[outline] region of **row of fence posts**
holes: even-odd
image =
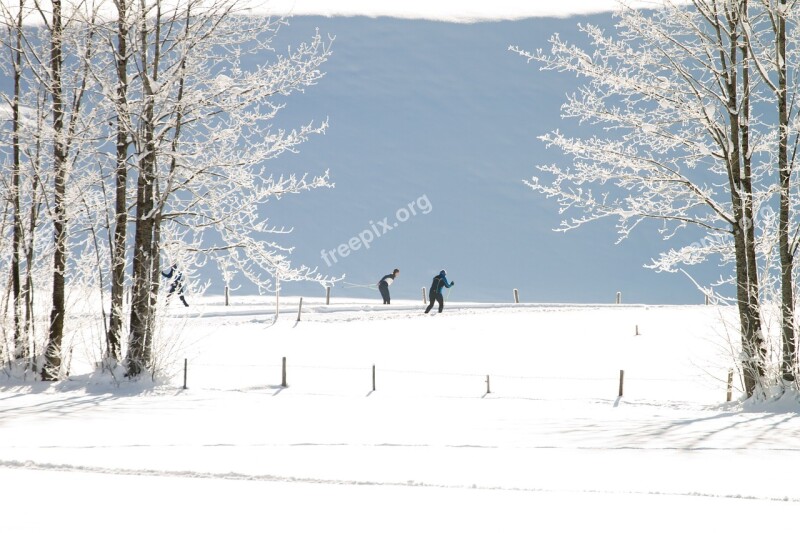
[[[726,401],[729,402],[732,400],[733,386],[733,380],[734,370],[730,369],[727,376]],[[281,375],[281,388],[288,388],[287,371],[287,358],[282,356]],[[619,373],[618,397],[623,397],[624,393],[624,387],[625,371],[621,369]],[[185,391],[188,387],[188,359],[184,359],[183,388]],[[371,372],[372,392],[377,391],[376,370],[376,365],[372,365]],[[485,380],[486,388],[486,395],[491,394],[490,376],[488,373]]]
[[[228,286],[225,286],[224,291],[225,306],[230,306],[230,291]],[[513,297],[515,305],[520,303],[519,292],[517,288],[513,288]],[[326,286],[326,305],[330,305],[331,293],[331,286]],[[426,287],[421,287],[423,305],[427,305],[427,296]],[[622,303],[622,293],[618,291],[616,294],[615,303],[619,305]],[[710,298],[708,294],[704,294],[705,305],[710,305]]]
[[[301,295],[300,299],[300,303],[297,309],[297,320],[299,323],[303,312],[303,298]],[[330,305],[331,297],[331,288],[327,287],[327,293],[325,300],[325,305]],[[425,296],[425,287],[422,287],[422,303],[426,305],[428,304],[428,300]],[[514,303],[519,303],[519,291],[514,288]],[[225,291],[225,305],[228,305],[228,289],[226,286]],[[617,292],[617,303],[620,303],[620,294]],[[636,335],[639,335],[639,326],[636,326]]]

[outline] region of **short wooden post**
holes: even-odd
[[[282,382],[281,386],[285,388],[288,387],[287,380],[287,370],[286,357],[282,357]]]
[[[422,287],[422,294],[423,304],[426,305],[427,305],[427,299],[426,294],[425,287]]]
[[[726,401],[730,402],[732,400],[733,380],[733,369],[730,369],[728,373]]]
[[[302,306],[303,302],[303,298],[301,296],[300,298],[298,312],[297,321],[299,322],[301,319]]]
[[[488,375],[486,375],[486,394],[491,394],[490,383],[490,376]]]
[[[183,389],[186,390],[187,388],[187,384],[188,364],[188,359],[184,358],[184,372]]]
[[[708,294],[706,294],[705,297],[705,305],[709,305],[710,303],[710,299]]]
[[[372,391],[375,392],[376,390],[376,369],[375,365],[372,365]]]
[[[513,290],[514,298],[515,303],[518,304],[519,302],[519,296],[518,289],[514,288]]]
[[[225,289],[225,306],[229,306],[229,288],[226,284]]]
[[[618,291],[616,294],[616,304],[621,304],[622,296],[621,292]]]
[[[618,396],[621,397],[623,396],[624,374],[624,370],[620,370],[619,375],[619,392]]]
[[[326,305],[329,305],[330,303],[331,288],[332,287],[328,286],[326,288]]]
[[[638,336],[640,335],[639,328],[639,327],[637,324],[635,327],[635,335]]]

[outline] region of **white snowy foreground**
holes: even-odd
[[[726,324],[734,310],[709,306],[491,305],[448,302],[442,316],[424,316],[421,303],[404,301],[386,307],[372,301],[304,302],[302,320],[297,322],[297,299],[283,298],[280,317],[274,324],[274,300],[252,297],[226,307],[212,297],[170,310],[171,349],[158,352],[174,374],[172,382],[151,388],[124,383],[114,386],[108,374],[92,373],[93,361],[73,360],[71,380],[54,385],[0,381],[0,485],[4,493],[0,529],[4,533],[59,531],[91,532],[396,531],[400,532],[527,531],[747,531],[793,523],[800,504],[800,409],[795,401],[753,407],[725,401],[727,371],[732,364]],[[625,370],[624,394],[618,398],[619,370]],[[282,357],[287,357],[287,388],[282,387]],[[184,357],[187,361],[187,389],[182,389]]]

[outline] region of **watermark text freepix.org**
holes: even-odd
[[[398,209],[395,213],[395,221],[391,223],[388,216],[376,222],[369,221],[370,227],[362,231],[347,241],[330,250],[321,250],[321,257],[329,267],[338,262],[339,258],[345,258],[351,253],[362,248],[369,249],[372,242],[397,227],[402,223],[408,221],[411,217],[421,213],[425,215],[431,212],[433,207],[426,194]]]

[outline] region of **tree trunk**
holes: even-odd
[[[733,227],[736,264],[737,300],[740,322],[740,334],[742,349],[742,362],[746,396],[750,397],[757,391],[765,373],[766,349],[764,342],[760,305],[760,290],[756,257],[755,225],[752,192],[752,167],[749,126],[750,112],[750,75],[748,61],[748,47],[746,42],[739,42],[743,37],[737,29],[747,9],[747,2],[743,1],[738,6],[741,11],[729,12],[729,28],[731,39],[730,56],[731,60],[727,76],[727,83],[730,135],[732,152],[728,157],[731,197],[735,222]],[[737,68],[741,68],[742,78],[741,107],[738,86]],[[737,51],[741,51],[741,62],[738,58]]]
[[[133,275],[127,376],[132,377],[138,376],[150,366],[152,359],[152,338],[154,319],[154,304],[153,261],[158,249],[154,239],[154,198],[157,162],[156,153],[154,123],[154,93],[148,72],[150,66],[147,52],[148,48],[148,37],[147,22],[143,8],[140,24],[141,65],[145,74],[142,80],[144,108],[143,113],[142,136],[139,147],[141,151],[137,190],[135,237],[133,256]],[[153,72],[157,72],[158,55],[153,59]],[[155,24],[156,30],[160,22],[157,14]]]
[[[44,365],[42,369],[42,379],[46,381],[56,380],[60,372],[65,313],[65,295],[66,239],[67,226],[65,204],[67,158],[64,135],[64,116],[61,73],[63,60],[62,51],[62,35],[61,0],[53,0],[52,5],[53,11],[52,15],[51,44],[50,91],[53,104],[54,152],[54,199],[53,203],[54,229],[53,283],[52,304],[50,319],[50,327]]]
[[[119,13],[118,26],[118,43],[116,67],[118,80],[116,99],[117,127],[116,146],[115,222],[113,242],[111,249],[111,303],[107,345],[109,358],[115,360],[121,359],[122,349],[123,309],[126,257],[127,217],[127,154],[128,150],[127,115],[127,95],[128,87],[127,70],[128,66],[127,53],[128,30],[127,25],[127,0],[116,0]]]
[[[779,127],[778,156],[780,197],[779,220],[779,250],[781,269],[782,367],[783,380],[795,381],[796,359],[796,345],[794,315],[793,264],[793,254],[791,238],[791,172],[788,153],[789,131],[789,119],[787,97],[786,32],[786,0],[781,0],[777,13],[776,54],[778,81],[778,90],[777,94]]]
[[[20,107],[22,64],[22,38],[24,2],[21,2],[15,30],[16,34],[16,51],[12,53],[13,59],[13,66],[14,90],[12,104],[12,187],[13,221],[12,252],[12,280],[14,307],[14,357],[18,359],[26,357],[27,353],[27,341],[25,340],[24,297],[21,279],[21,269],[20,265],[23,234],[20,198],[21,194],[20,185],[21,152],[20,141]]]
[[[145,154],[142,160],[137,183],[137,195],[135,237],[133,257],[133,271],[129,345],[128,350],[128,376],[135,377],[142,373],[151,363],[151,340],[153,321],[152,293],[153,289],[152,269],[154,249],[153,226],[153,182],[155,175],[154,133],[152,126],[152,108],[149,104],[146,112],[145,139]]]

